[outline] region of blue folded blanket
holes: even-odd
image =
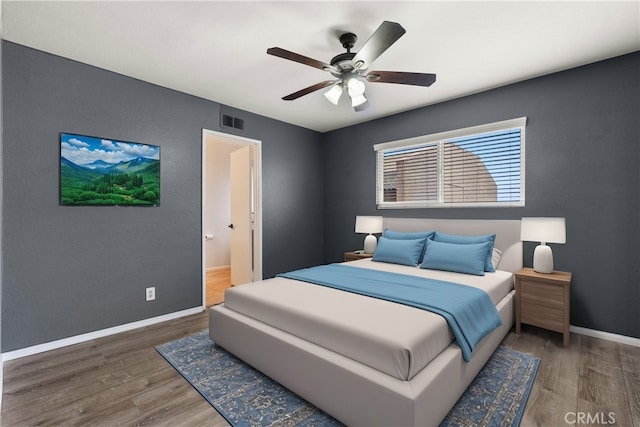
[[[483,290],[469,286],[439,280],[337,264],[331,264],[282,273],[277,276],[298,280],[406,305],[430,311],[445,317],[462,351],[463,357],[466,362],[470,361],[472,351],[481,339],[503,323],[488,294]]]

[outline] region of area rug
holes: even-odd
[[[207,330],[157,347],[157,351],[233,426],[342,426],[341,423],[279,384],[222,349],[215,347],[209,338]],[[538,358],[500,346],[446,417],[440,426],[519,426],[540,361]]]

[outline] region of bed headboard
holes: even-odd
[[[522,242],[520,238],[520,220],[468,220],[446,219],[416,218],[391,218],[383,217],[383,227],[398,231],[406,232],[435,230],[447,233],[463,235],[473,235],[496,234],[495,247],[502,251],[502,256],[498,269],[507,271],[515,272],[521,269],[523,265],[523,255]]]

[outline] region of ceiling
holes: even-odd
[[[640,50],[640,1],[589,1],[585,2],[457,1],[373,1],[230,1],[13,1],[2,0],[2,37],[7,40],[227,105],[318,131],[324,132],[373,119]],[[282,101],[283,96],[331,77],[321,70],[265,54],[268,48],[276,46],[325,62],[344,50],[337,37],[347,31],[356,33],[359,38],[353,50],[357,51],[384,20],[401,23],[407,33],[373,63],[371,70],[437,73],[437,81],[430,87],[375,83],[367,83],[366,95],[372,106],[365,112],[355,112],[344,97],[338,106],[330,105],[320,90],[293,101]]]

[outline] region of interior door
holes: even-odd
[[[231,224],[228,226],[232,229],[230,243],[231,285],[237,285],[253,281],[253,213],[252,164],[252,147],[247,145],[231,153],[230,158],[230,212]]]

